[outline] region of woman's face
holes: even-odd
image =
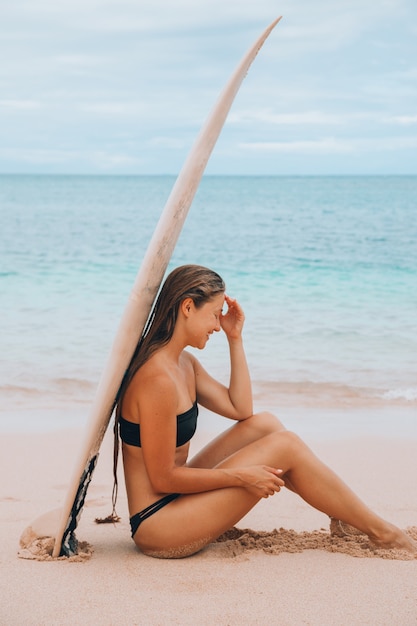
[[[188,326],[189,326],[189,345],[196,348],[200,349],[204,348],[210,336],[213,332],[217,332],[221,330],[220,319],[225,299],[224,293],[222,293],[215,296],[215,297],[198,308],[191,302],[190,314]]]

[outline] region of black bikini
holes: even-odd
[[[196,430],[198,413],[198,409],[197,402],[194,402],[193,406],[187,411],[177,416],[177,437],[176,446],[178,447],[183,445],[189,441],[193,436]],[[140,430],[140,425],[129,421],[120,416],[119,420],[120,428],[120,437],[124,443],[138,447],[141,447]]]
[[[190,440],[196,431],[198,412],[197,401],[193,405],[188,411],[177,416],[177,437],[176,446],[182,446]],[[178,493],[168,494],[134,515],[130,518],[131,534],[133,538],[140,524],[146,519],[175,499],[179,497]],[[140,432],[140,425],[129,421],[120,416],[119,419],[120,437],[124,443],[138,447],[141,447]]]

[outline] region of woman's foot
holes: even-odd
[[[369,538],[372,543],[379,548],[384,549],[398,549],[407,551],[417,556],[417,543],[407,534],[392,524],[386,523],[384,528],[378,535],[374,534],[368,534]],[[366,534],[349,524],[335,518],[330,517],[330,534],[339,537],[355,536],[359,535],[366,536]]]
[[[417,556],[417,543],[408,535],[403,531],[391,524],[387,524],[387,528],[377,536],[369,535],[370,540],[379,548],[386,549],[396,549],[405,550]]]

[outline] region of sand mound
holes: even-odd
[[[52,554],[55,541],[53,537],[39,537],[37,533],[29,526],[22,534],[20,541],[20,549],[17,556],[24,559],[44,561],[64,560],[70,562],[78,562],[87,560],[91,558],[93,551],[92,546],[86,542],[78,542],[77,547],[77,554],[69,557],[63,556],[53,559]]]
[[[370,541],[367,536],[342,523],[338,529],[332,528],[330,533],[324,529],[313,531],[298,532],[282,528],[271,531],[256,531],[249,529],[241,529],[234,527],[219,537],[216,542],[222,545],[221,555],[233,557],[249,551],[258,550],[272,554],[304,552],[306,550],[318,549],[330,552],[337,552],[360,558],[379,558],[401,560],[413,560],[417,557],[404,550],[376,548]],[[405,530],[413,539],[417,540],[417,527],[412,527]]]

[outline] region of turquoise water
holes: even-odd
[[[240,300],[246,313],[245,339],[258,402],[271,401],[274,406],[298,404],[316,407],[353,406],[417,406],[417,177],[208,177],[203,179],[169,267],[191,262],[208,265],[223,274],[230,294]],[[1,340],[0,389],[2,427],[8,427],[15,411],[39,416],[50,408],[63,414],[72,407],[88,408],[141,259],[175,179],[171,177],[0,176]],[[227,351],[223,336],[215,335],[199,358],[217,376],[227,379]]]

